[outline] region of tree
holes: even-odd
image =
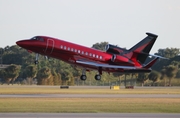
[[[12,83],[13,85],[13,83],[15,80],[15,78],[16,80],[19,75],[20,70],[21,66],[13,64],[10,65],[10,66],[2,70],[1,71],[2,76],[8,85],[9,85],[11,81]]]
[[[180,54],[180,49],[178,48],[168,48],[164,49],[159,49],[157,53],[154,54],[158,55],[168,58],[173,58],[178,55]]]
[[[176,76],[176,78],[180,78],[180,69],[178,69]]]
[[[46,67],[44,67],[38,71],[37,76],[38,83],[36,84],[41,85],[53,85],[53,81],[52,74],[50,68]]]
[[[105,50],[105,46],[109,43],[107,42],[103,42],[99,43],[93,44],[92,48],[93,48],[104,51]]]
[[[164,66],[163,69],[161,71],[161,75],[160,79],[163,80],[164,78],[164,86],[166,86],[166,68]]]
[[[9,46],[5,47],[3,54],[3,63],[6,64],[14,64],[21,65],[22,63],[22,58],[23,58],[20,48],[16,45],[14,45],[10,47]]]
[[[32,84],[33,80],[34,77],[35,79],[37,72],[37,66],[35,65],[29,65],[25,68],[24,73],[24,74],[29,82],[29,84]]]
[[[170,65],[166,67],[166,74],[169,79],[169,86],[171,86],[171,82],[172,78],[174,78],[176,75],[178,71],[178,68],[176,66]]]
[[[152,80],[153,84],[152,85],[154,85],[154,83],[158,80],[159,76],[159,73],[158,72],[153,70],[148,76],[149,80]]]
[[[138,76],[137,81],[141,83],[142,86],[144,86],[144,82],[148,79],[148,74],[146,73],[139,73]]]
[[[112,74],[114,75],[113,76],[120,78],[119,79],[119,87],[121,84],[121,77],[124,75],[122,73],[116,72]]]
[[[170,65],[173,60],[178,58],[176,58],[180,53],[180,49],[178,48],[167,48],[165,49],[159,49],[157,53],[154,54],[157,55],[168,58],[168,60],[166,59],[159,60],[159,62],[152,67],[152,69],[160,72],[163,68],[165,66],[166,66]]]
[[[61,75],[58,73],[53,69],[52,68],[51,74],[52,72],[53,80],[54,85],[61,85]]]
[[[61,75],[62,85],[67,85],[67,81],[73,78],[70,77],[72,77],[72,73],[66,68],[67,69],[64,68],[62,69],[61,70]]]

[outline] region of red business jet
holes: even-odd
[[[128,50],[109,44],[105,47],[106,51],[102,51],[87,47],[76,44],[62,40],[50,37],[44,36],[36,36],[30,39],[18,41],[16,42],[19,46],[28,50],[36,53],[35,65],[36,64],[38,63],[38,56],[39,54],[59,59],[66,62],[70,64],[79,66],[83,68],[81,77],[81,80],[86,80],[86,70],[98,70],[98,74],[94,76],[96,80],[100,80],[103,71],[108,72],[134,73],[145,72],[149,72],[151,71],[151,67],[159,58],[159,56],[154,55],[150,55],[149,53],[155,41],[158,36],[154,34],[150,33],[145,33],[148,35],[144,39]],[[149,63],[145,64],[145,62],[148,56],[154,56],[157,58],[152,59]]]

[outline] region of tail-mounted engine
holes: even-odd
[[[127,51],[127,50],[113,45],[109,44],[107,45],[106,45],[105,49],[107,53],[114,54],[120,54]]]
[[[125,57],[118,55],[113,54],[111,60],[111,61],[116,63],[123,62],[129,62],[129,59]]]
[[[112,62],[117,63],[129,63],[134,64],[131,60],[126,57],[119,55],[117,55],[113,54],[111,60]]]

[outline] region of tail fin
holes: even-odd
[[[142,64],[143,64],[149,55],[148,55],[153,45],[156,40],[156,39],[158,36],[154,34],[150,33],[145,33],[149,36],[146,37],[130,49],[128,50],[133,53],[132,57],[130,58],[136,58],[136,60],[140,62]]]

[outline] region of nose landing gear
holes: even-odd
[[[36,66],[38,63],[39,55],[40,54],[36,53],[35,61],[34,62]]]

